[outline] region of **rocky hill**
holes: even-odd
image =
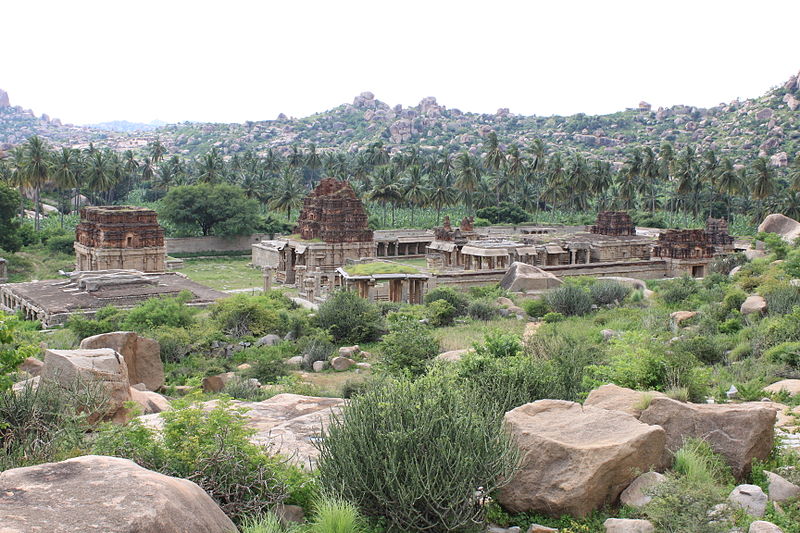
[[[320,149],[333,148],[352,151],[379,140],[392,149],[414,146],[431,149],[480,151],[485,135],[494,130],[502,142],[526,145],[538,137],[554,147],[576,150],[614,160],[621,160],[630,145],[658,146],[663,142],[670,142],[679,147],[692,142],[700,149],[713,147],[736,160],[744,160],[760,155],[770,157],[776,166],[784,166],[800,148],[800,82],[798,73],[760,97],[723,103],[711,108],[701,108],[685,105],[654,109],[646,101],[628,109],[607,115],[521,116],[504,107],[493,114],[478,114],[447,108],[431,96],[410,107],[387,105],[370,92],[360,93],[352,102],[303,118],[289,118],[282,114],[274,120],[228,124],[216,123],[185,123],[168,125],[149,131],[108,131],[64,124],[45,115],[37,118],[31,111],[11,106],[7,95],[0,91],[0,149],[6,149],[33,134],[44,136],[57,145],[87,146],[89,142],[118,149],[139,148],[157,137],[174,153],[195,156],[215,147],[228,155],[251,149],[261,153],[271,147],[287,151],[292,145],[316,144]]]

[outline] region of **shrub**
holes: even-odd
[[[284,342],[271,346],[258,346],[248,347],[236,354],[237,360],[248,361],[251,366],[246,372],[246,377],[255,378],[265,384],[274,382],[281,377],[287,375],[288,369],[285,360],[297,354],[295,345],[289,342]]]
[[[775,362],[786,364],[796,368],[800,367],[800,342],[784,342],[766,350],[763,355]]]
[[[677,279],[666,281],[660,286],[659,291],[661,297],[664,302],[670,305],[681,303],[697,292],[698,288],[697,281],[693,278],[686,276]]]
[[[599,306],[604,306],[622,302],[631,291],[631,288],[616,281],[600,280],[590,286],[590,295],[593,302]]]
[[[747,297],[747,293],[740,288],[733,285],[726,293],[723,299],[722,306],[725,310],[730,311],[734,310],[738,311],[741,307]]]
[[[789,285],[781,285],[773,288],[763,294],[767,304],[767,311],[773,315],[778,315],[790,313],[795,306],[800,306],[800,288]]]
[[[0,472],[7,469],[66,459],[68,454],[82,445],[85,432],[90,426],[87,413],[104,411],[109,399],[99,382],[73,381],[66,387],[48,380],[40,380],[38,387],[28,383],[19,391],[7,390],[0,392]]]
[[[307,371],[312,371],[314,363],[318,361],[328,361],[334,352],[335,348],[327,339],[317,336],[304,341],[303,345],[300,350],[303,358],[302,367]]]
[[[274,513],[268,513],[255,517],[249,517],[243,521],[239,530],[242,533],[283,533],[286,531],[283,526],[279,518]]]
[[[16,317],[4,315],[0,311],[0,392],[1,392],[11,387],[13,382],[10,376],[26,358],[31,356],[35,353],[35,349],[30,346],[19,346],[14,333],[19,321]]]
[[[47,248],[50,252],[58,254],[65,254],[70,255],[74,254],[74,246],[75,236],[72,234],[68,235],[55,235],[48,238],[46,245]]]
[[[550,310],[546,300],[542,298],[537,298],[535,299],[527,299],[522,302],[522,307],[530,317],[544,317]]]
[[[335,341],[358,343],[376,340],[384,330],[384,322],[379,308],[374,303],[360,297],[352,291],[340,291],[335,293],[319,307],[316,318],[317,324],[330,333]]]
[[[473,495],[479,486],[487,494],[502,486],[514,472],[517,461],[517,454],[507,435],[500,427],[501,419],[464,391],[434,375],[414,382],[403,380],[382,383],[353,399],[343,410],[341,416],[333,419],[320,442],[319,478],[324,488],[354,503],[366,514],[387,519],[391,530],[409,532],[436,531],[466,531],[477,529],[482,523],[484,512],[483,500]]]
[[[163,326],[186,328],[192,324],[196,310],[186,305],[193,297],[189,291],[183,291],[176,297],[169,297],[151,298],[129,310],[121,325],[125,329],[139,332],[148,331]]]
[[[89,318],[82,314],[74,314],[69,317],[65,325],[69,329],[80,339],[104,333],[122,330],[123,328],[122,324],[125,318],[126,313],[110,305],[97,310],[93,318]]]
[[[701,439],[687,438],[681,448],[675,452],[675,458],[673,467],[674,471],[693,483],[706,484],[718,484],[722,485],[733,483],[734,479],[724,459],[714,452],[709,444]]]
[[[414,377],[422,375],[426,370],[428,365],[439,352],[440,348],[439,342],[434,338],[429,327],[412,320],[407,320],[393,324],[389,334],[385,335],[379,346],[382,356],[382,365],[391,375],[403,375]]]
[[[445,300],[436,300],[427,304],[427,313],[431,325],[438,327],[450,326],[454,324],[454,320],[457,315],[456,309],[448,302]]]
[[[151,331],[150,335],[160,343],[160,352],[162,361],[166,363],[178,362],[191,352],[193,341],[194,340],[187,329],[178,327],[162,326]]]
[[[466,314],[469,303],[469,299],[465,294],[458,292],[451,288],[447,287],[441,287],[432,290],[425,295],[424,299],[424,303],[428,305],[433,302],[439,300],[443,300],[452,305],[457,316],[462,316]]]
[[[469,288],[468,292],[471,297],[476,299],[489,298],[508,297],[509,293],[498,284],[493,284],[491,285],[487,285],[471,287]]]
[[[517,205],[509,202],[500,202],[499,206],[490,206],[476,210],[476,216],[489,221],[494,224],[503,223],[520,223],[526,221],[529,217],[528,213]]]
[[[716,338],[705,335],[696,335],[683,338],[672,343],[672,351],[682,351],[695,357],[702,362],[711,365],[720,362],[723,356],[723,349]]]
[[[473,346],[476,352],[480,355],[488,356],[498,358],[521,355],[523,347],[519,336],[498,331],[487,334],[483,344]]]
[[[566,284],[547,293],[547,302],[553,310],[566,316],[579,316],[587,314],[591,311],[592,301],[591,296],[584,290],[574,285]]]
[[[278,334],[282,336],[293,330],[292,323],[297,317],[288,312],[293,304],[282,301],[281,297],[273,297],[270,292],[266,294],[254,296],[239,294],[222,300],[215,303],[211,310],[211,317],[227,335],[238,338],[249,336],[259,337],[271,333]]]
[[[547,312],[542,318],[543,322],[548,323],[552,323],[559,322],[565,319],[565,317],[562,313],[554,312]]]
[[[250,379],[243,378],[239,376],[233,376],[225,385],[221,392],[235,399],[249,401],[261,401],[267,398],[267,393],[259,387],[259,385]]]
[[[744,253],[736,253],[717,257],[709,265],[709,271],[719,273],[727,276],[735,267],[740,266],[746,263],[747,259]]]
[[[231,407],[223,400],[213,409],[205,410],[199,405],[185,406],[162,414],[164,425],[160,433],[135,419],[126,426],[106,424],[98,434],[93,447],[94,453],[128,458],[149,469],[173,476],[191,479],[207,492],[228,516],[237,521],[249,516],[265,513],[275,505],[288,499],[292,485],[300,492],[303,488],[305,476],[279,459],[268,455],[264,449],[251,443],[248,439],[255,432],[246,426],[244,415]]]
[[[311,530],[316,533],[359,533],[363,531],[363,520],[357,507],[351,503],[339,498],[330,496],[324,496],[314,503],[314,516],[310,524]]]
[[[467,314],[473,319],[478,320],[489,321],[495,319],[499,314],[499,309],[494,303],[484,300],[475,300],[468,305]]]

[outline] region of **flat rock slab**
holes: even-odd
[[[776,410],[756,402],[737,404],[697,404],[681,402],[667,398],[654,398],[647,409],[643,411],[639,419],[645,423],[661,426],[666,432],[666,450],[660,466],[667,467],[672,463],[672,454],[682,446],[686,438],[699,438],[707,441],[715,452],[723,456],[737,479],[741,479],[749,473],[753,459],[765,460],[771,452],[776,418]]]
[[[662,428],[641,423],[632,416],[625,413],[558,400],[540,400],[514,409],[506,413],[504,419],[505,425],[521,452],[522,461],[520,469],[508,485],[499,492],[499,502],[511,512],[537,511],[557,517],[566,514],[580,517],[617,500],[620,494],[637,476],[639,472],[647,471],[659,462],[664,451],[665,435]]]
[[[629,414],[637,418],[641,415],[643,408],[647,408],[646,402],[658,397],[668,397],[662,393],[655,391],[644,392],[618,386],[614,384],[607,384],[591,391],[584,403],[585,406],[590,406],[619,411]]]
[[[126,459],[101,456],[84,456],[60,462],[8,470],[0,474],[0,530],[4,533],[138,533],[147,532],[170,533],[231,533],[237,531],[236,527],[204,490],[191,481],[168,476],[145,469]]]

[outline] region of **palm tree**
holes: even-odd
[[[392,212],[392,226],[394,226],[394,206],[396,202],[403,198],[397,178],[395,168],[391,165],[386,165],[379,168],[375,174],[372,188],[368,195],[370,200],[379,202],[382,206],[383,210],[383,225],[386,226],[386,207],[388,203],[392,203],[393,207]]]
[[[695,195],[698,187],[699,165],[695,151],[692,146],[687,145],[684,150],[674,162],[674,175],[678,181],[676,191],[678,197],[685,205],[689,195]],[[693,200],[692,204],[695,217],[697,214],[697,202]]]
[[[35,216],[35,228],[38,232],[40,228],[41,205],[39,199],[41,189],[49,181],[51,174],[51,166],[50,153],[44,140],[35,135],[28,139],[24,146],[24,150],[23,169],[29,185],[33,187],[34,192]]]
[[[163,158],[167,151],[166,147],[161,143],[159,139],[154,139],[148,146],[149,155],[152,162],[155,164],[159,163]]]
[[[455,175],[456,177],[455,186],[458,190],[466,206],[468,215],[473,215],[473,196],[477,187],[481,180],[481,170],[479,161],[465,151],[456,156],[455,167]]]
[[[287,218],[287,223],[291,218],[291,212],[293,208],[299,208],[303,203],[306,192],[295,170],[287,167],[278,183],[270,202],[270,208],[278,210],[286,210]]]
[[[703,154],[703,159],[701,167],[701,181],[709,185],[710,193],[708,208],[708,216],[713,216],[713,204],[717,188],[717,184],[720,168],[720,162],[714,150],[712,149],[708,149]]]
[[[70,204],[68,197],[64,199],[64,194],[68,194],[71,189],[74,192],[78,185],[79,174],[82,163],[80,159],[80,152],[74,149],[63,147],[60,151],[56,153],[53,159],[53,180],[56,186],[61,193],[62,197],[62,203],[59,207],[61,227],[63,230],[64,224],[64,215]]]
[[[109,150],[96,150],[89,155],[86,164],[86,176],[88,188],[98,194],[102,191],[107,191],[113,187],[114,181],[114,169]]]
[[[415,208],[423,205],[426,198],[426,177],[423,173],[419,164],[415,164],[407,168],[405,175],[405,180],[403,184],[403,194],[406,200],[409,204],[411,208],[411,226],[414,227],[414,218]]]
[[[269,148],[262,162],[264,168],[267,173],[270,177],[278,176],[282,167],[283,163],[280,155],[275,152],[272,148]]]
[[[728,158],[724,158],[720,164],[717,179],[717,185],[721,193],[726,195],[727,217],[729,221],[731,217],[731,196],[736,193],[737,193],[740,186],[739,180],[732,161]]]
[[[774,177],[774,172],[768,161],[765,157],[759,157],[752,163],[753,177],[753,197],[758,200],[763,200],[774,193],[775,188]]]
[[[20,199],[19,215],[21,219],[25,217],[24,201],[25,197],[24,192],[25,188],[29,186],[29,181],[24,169],[24,163],[25,155],[23,145],[18,145],[9,152],[8,163],[7,163],[10,170],[10,174],[8,178],[9,185],[18,188]]]
[[[304,162],[306,168],[311,172],[311,181],[312,187],[319,177],[319,171],[322,166],[322,161],[316,150],[316,146],[313,142],[310,146]]]
[[[796,190],[800,190],[800,152],[798,152],[789,168],[788,175],[791,185],[792,189]]]
[[[438,224],[440,219],[440,215],[442,208],[453,204],[457,196],[455,190],[450,182],[451,173],[440,172],[434,174],[429,191],[427,203],[436,208],[437,216],[436,223]]]
[[[202,158],[198,169],[199,173],[198,180],[204,183],[216,183],[222,178],[224,171],[224,162],[219,152],[215,146],[210,151],[205,154]]]

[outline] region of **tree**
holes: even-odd
[[[406,171],[406,179],[403,185],[403,192],[405,199],[411,207],[411,225],[414,226],[414,218],[415,208],[423,206],[426,199],[426,189],[425,182],[426,178],[423,174],[421,168],[417,163],[409,167]]]
[[[457,156],[455,164],[455,168],[456,178],[455,185],[458,190],[460,195],[466,206],[468,214],[473,214],[473,197],[481,178],[480,163],[467,152],[464,151]]]
[[[21,238],[18,234],[19,224],[15,217],[16,212],[19,201],[19,194],[15,190],[0,184],[0,249],[13,253],[19,250],[22,244]]]
[[[291,167],[286,168],[282,177],[270,200],[270,208],[278,210],[286,210],[287,218],[288,222],[291,218],[291,212],[293,208],[298,208],[301,206],[306,193],[306,190],[297,176],[296,171]]]
[[[62,195],[70,190],[76,190],[78,183],[78,176],[81,170],[80,152],[76,150],[65,147],[55,154],[53,162],[53,180],[57,188],[61,191]],[[63,202],[67,205],[60,206],[61,224],[62,230],[64,226],[64,212],[70,208],[68,199]]]
[[[241,188],[227,184],[198,184],[175,187],[164,197],[160,215],[169,222],[187,228],[200,229],[202,235],[238,235],[251,234],[258,221],[258,203],[254,200],[246,198]]]
[[[753,171],[753,197],[758,200],[762,200],[773,194],[775,188],[774,177],[774,172],[767,159],[763,157],[758,157],[753,163],[752,169]]]
[[[200,182],[207,183],[216,183],[222,178],[224,167],[224,163],[222,157],[216,148],[213,148],[203,156],[199,166],[199,174],[198,178]]]
[[[389,202],[394,206],[402,197],[402,193],[397,179],[394,167],[387,165],[379,168],[373,181],[373,187],[368,196],[370,200],[379,202],[383,208],[383,224],[386,225],[386,207]],[[394,207],[393,209],[392,225],[394,226]]]
[[[50,153],[44,140],[36,135],[30,137],[24,147],[23,171],[27,179],[29,185],[34,188],[35,220],[35,228],[38,232],[40,228],[40,217],[41,213],[40,194],[41,188],[50,180],[51,170]]]

